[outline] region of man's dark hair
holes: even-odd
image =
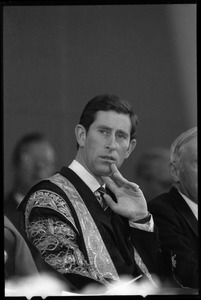
[[[26,152],[29,146],[34,143],[38,143],[40,142],[47,141],[47,140],[44,134],[38,132],[34,132],[34,133],[27,134],[20,138],[20,139],[16,144],[13,151],[12,158],[12,162],[13,166],[18,167],[21,161],[21,157],[22,153]]]
[[[86,133],[89,129],[90,125],[94,122],[96,115],[97,111],[114,111],[121,114],[129,115],[131,120],[131,126],[130,139],[132,139],[136,137],[136,128],[138,123],[138,119],[132,108],[129,104],[128,102],[117,96],[108,94],[102,94],[104,95],[99,95],[90,100],[86,105],[81,115],[79,123],[80,124],[86,129]]]

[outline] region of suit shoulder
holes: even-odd
[[[151,213],[155,215],[157,214],[162,215],[167,215],[168,210],[170,215],[171,212],[171,214],[175,212],[175,208],[174,199],[169,193],[165,193],[155,198],[148,203],[148,209],[150,212]]]
[[[155,206],[156,205],[166,205],[164,206],[168,205],[169,201],[170,198],[169,193],[165,193],[163,194],[162,194],[154,198],[150,201],[148,202],[148,206],[151,207]]]

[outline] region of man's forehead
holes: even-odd
[[[130,116],[126,114],[114,112],[116,111],[98,111],[95,118],[94,123],[103,125],[108,126],[115,126],[113,125],[119,126],[117,125],[126,127],[130,129],[131,125],[131,123]]]

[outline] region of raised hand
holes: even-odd
[[[115,164],[111,164],[112,177],[101,176],[103,180],[109,189],[116,195],[117,203],[114,202],[111,197],[107,194],[104,195],[104,198],[108,205],[114,212],[123,216],[130,220],[135,221],[145,218],[148,214],[147,208],[147,204],[144,196],[138,185],[134,183],[130,182],[124,178],[118,170]]]

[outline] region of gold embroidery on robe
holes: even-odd
[[[40,251],[46,262],[62,273],[73,273],[78,274],[95,279],[106,285],[109,283],[103,278],[118,280],[119,278],[116,270],[98,230],[89,212],[79,194],[72,184],[64,177],[59,174],[54,174],[49,180],[60,187],[66,194],[73,205],[77,214],[81,226],[90,264],[86,261],[82,252],[80,251],[76,242],[76,235],[78,231],[70,210],[65,200],[56,193],[44,190],[39,190],[32,194],[27,203],[25,214],[25,222],[27,235],[37,247]],[[63,215],[72,225],[73,230],[69,225],[55,217],[51,217],[47,219],[43,218],[38,218],[29,224],[29,216],[32,209],[37,207],[43,208],[48,208]],[[151,275],[136,250],[134,248],[135,257],[135,261],[146,276],[154,283]],[[61,250],[63,246],[65,250]]]
[[[32,194],[28,201],[25,214],[25,222],[29,221],[28,220],[28,217],[33,207],[38,207],[42,208],[42,207],[51,209],[55,211],[59,211],[73,226],[77,231],[78,231],[75,224],[73,217],[72,217],[70,209],[67,204],[63,199],[62,197],[55,193],[51,191],[52,192],[45,190],[39,190]]]
[[[141,270],[155,287],[158,287],[154,280],[153,279],[147,268],[142,260],[142,259],[136,249],[133,246],[134,250],[134,258],[137,264]]]
[[[61,273],[72,273],[77,274],[94,279],[105,285],[109,284],[97,271],[94,267],[89,264],[84,257],[77,244],[76,237],[78,233],[73,219],[68,206],[63,198],[53,192],[43,190],[39,190],[32,194],[27,203],[25,214],[25,224],[27,236],[39,250],[44,260],[54,268]],[[70,221],[72,227],[65,222],[60,220],[55,215],[47,218],[37,216],[29,223],[29,216],[33,208],[47,208],[59,213],[64,216],[66,220]]]
[[[74,231],[65,223],[61,221],[56,218],[50,218],[46,219],[40,218],[30,223],[29,228],[29,236],[39,250],[41,254],[45,261],[58,271],[63,274],[68,273],[73,273],[92,278],[97,280],[97,276],[95,276],[94,271],[84,258],[83,254],[80,251],[76,242],[76,235]]]
[[[59,174],[56,174],[50,178],[50,181],[59,186],[66,194],[73,205],[77,214],[83,233],[83,235],[90,263],[103,277],[115,280],[119,279],[116,269],[105,246],[98,229],[81,197],[77,191],[71,183],[64,177]]]

